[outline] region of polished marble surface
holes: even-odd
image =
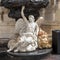
[[[39,58],[37,59],[38,58],[35,59],[35,57],[38,57],[36,56],[35,56],[34,55],[34,59],[29,59],[31,58],[27,57],[27,60],[55,60],[60,60],[60,55],[53,54],[49,53],[49,54],[43,56],[39,56]],[[0,53],[0,60],[26,60],[26,59],[22,58],[22,59],[19,57],[14,56],[16,57],[14,57],[10,55],[8,55],[4,52],[3,53],[3,54]],[[0,52],[4,51],[6,51],[6,48],[1,47]],[[3,49],[2,50],[2,48],[3,48]]]
[[[43,57],[40,59],[39,60],[60,60],[60,55],[56,55],[50,54],[47,56]],[[10,57],[6,55],[7,56],[0,56],[0,60],[20,60],[22,59],[11,56]],[[23,58],[22,60],[24,60]],[[37,60],[39,59],[35,59]],[[28,59],[29,59],[29,58],[28,57]]]

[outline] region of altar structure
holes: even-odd
[[[25,0],[27,1],[23,0],[1,0],[0,3],[0,45],[1,47],[5,47],[6,49],[7,50],[2,49],[5,50],[0,53],[2,53],[9,56],[11,59],[11,56],[18,58],[18,57],[22,59],[20,60],[26,60],[30,59],[35,60],[35,58],[39,60],[42,55],[43,58],[43,54],[45,56],[46,54],[51,53],[52,49],[51,50],[52,44],[52,38],[51,40],[52,36],[51,38],[52,34],[52,30],[59,29],[60,29],[60,21],[56,19],[60,19],[59,15],[57,14],[60,13],[60,6],[59,8],[60,4],[60,0]],[[3,45],[6,43],[8,45]]]
[[[59,19],[60,19],[59,14],[60,14],[60,11],[59,10],[60,10],[59,6],[60,6],[60,0],[57,1],[54,0],[54,1],[49,0],[51,2],[49,3],[50,5],[48,5],[48,7],[44,9],[44,8],[40,10],[40,14],[41,14],[41,16],[44,16],[44,22],[42,23],[41,28],[49,34],[49,36],[51,36],[51,32],[53,29],[60,29],[59,21],[60,22]],[[7,38],[8,37],[8,38],[11,38],[12,35],[15,33],[13,32],[15,27],[15,23],[16,23],[15,19],[11,18],[8,17],[9,9],[7,9],[1,6],[0,6],[0,38]],[[54,8],[55,9],[49,7],[52,7],[53,4],[55,7],[57,6],[57,8],[56,9]],[[57,5],[55,6],[55,5]],[[57,10],[55,11],[55,10]],[[57,26],[59,26],[57,27]],[[47,28],[45,29],[45,28]],[[55,2],[55,3],[54,2]],[[58,20],[57,20],[58,19]],[[49,31],[48,31],[49,30]]]

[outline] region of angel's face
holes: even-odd
[[[34,22],[35,20],[34,16],[33,15],[29,15],[28,20],[29,18],[29,22]]]

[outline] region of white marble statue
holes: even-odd
[[[37,39],[39,30],[39,26],[38,25],[35,21],[35,19],[33,15],[29,15],[28,19],[29,17],[29,20],[27,20],[27,18],[25,16],[23,10],[24,12],[25,6],[22,6],[21,14],[22,18],[21,18],[16,22],[15,29],[15,33],[19,33],[19,36],[16,42],[17,43],[10,41],[8,44],[8,46],[9,50],[7,50],[8,52],[13,50],[14,48],[14,52],[22,51],[20,52],[32,51],[36,50],[37,46],[38,48]],[[41,18],[40,16],[38,19],[38,22]],[[16,44],[13,44],[14,43]]]

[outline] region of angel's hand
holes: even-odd
[[[25,8],[25,6],[22,6],[22,10],[26,9]]]
[[[28,24],[28,21],[24,14],[24,12],[25,6],[22,6],[21,15],[24,21]]]

